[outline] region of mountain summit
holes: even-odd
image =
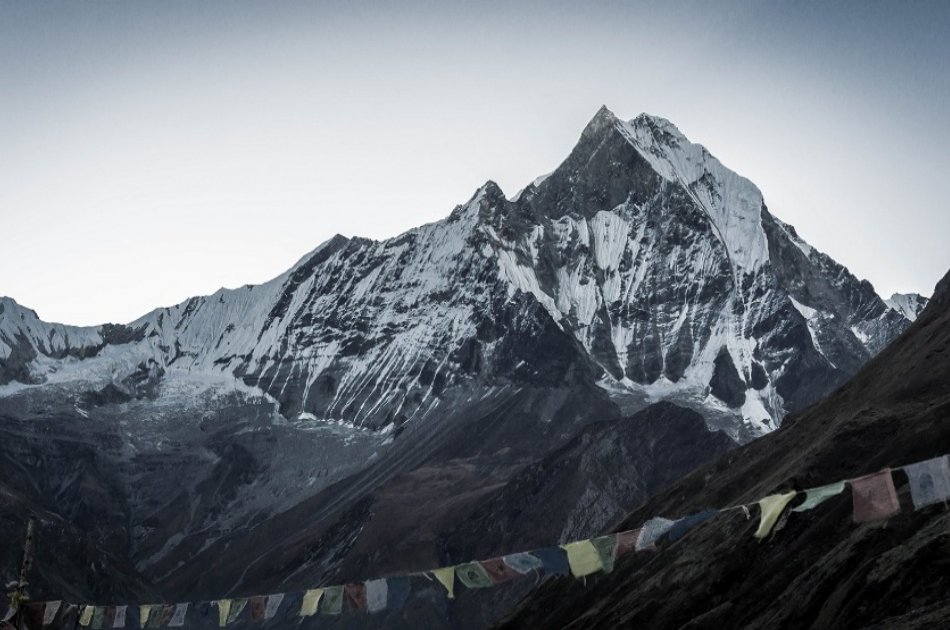
[[[447,218],[384,241],[333,237],[280,276],[262,285],[221,291],[152,312],[129,324],[81,328],[46,323],[8,298],[0,306],[0,384],[106,386],[150,365],[157,370],[229,378],[276,401],[284,418],[332,420],[375,430],[389,430],[445,412],[444,402],[480,390],[592,379],[630,411],[660,399],[671,399],[704,411],[712,424],[743,440],[775,429],[787,412],[804,408],[842,382],[907,326],[914,311],[884,302],[868,283],[800,239],[793,228],[769,214],[758,187],[724,166],[701,145],[689,142],[669,120],[644,114],[625,122],[601,107],[563,164],[510,199],[491,181]],[[527,349],[512,340],[530,330],[546,330],[545,345]]]

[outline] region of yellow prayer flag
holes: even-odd
[[[603,563],[596,547],[592,544],[590,540],[585,540],[569,543],[561,546],[567,554],[572,574],[576,577],[582,577],[603,570]]]
[[[762,499],[758,502],[760,507],[761,515],[760,525],[754,536],[759,539],[764,539],[771,531],[779,517],[788,503],[796,496],[797,492],[793,491],[783,494],[771,495]]]
[[[94,606],[90,605],[85,605],[81,613],[79,620],[79,624],[84,627],[90,625],[94,611]]]
[[[313,615],[317,612],[320,600],[324,592],[325,591],[321,588],[307,590],[304,596],[300,612],[300,616],[308,617]]]
[[[431,572],[436,579],[446,588],[449,599],[454,599],[454,590],[455,568],[454,566],[450,567],[445,567],[432,570]]]
[[[219,627],[226,627],[231,607],[231,600],[229,599],[216,600],[216,602],[218,609],[219,623]]]
[[[145,628],[147,624],[149,617],[151,611],[152,605],[140,605],[140,627]]]

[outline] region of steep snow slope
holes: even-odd
[[[925,308],[929,300],[921,295],[914,293],[895,293],[885,301],[888,306],[900,313],[910,321],[914,321],[922,310]]]
[[[810,488],[892,467],[902,511],[887,521],[855,524],[849,490],[810,511],[790,514],[772,537],[759,541],[752,536],[758,525],[756,506],[748,520],[738,511],[724,513],[675,542],[661,541],[657,554],[635,553],[619,560],[611,573],[581,581],[564,579],[544,585],[521,603],[522,610],[501,627],[562,628],[646,627],[655,628],[868,628],[894,630],[945,628],[950,624],[949,576],[946,554],[950,513],[941,503],[915,510],[903,465],[947,454],[950,444],[950,272],[937,285],[932,299],[911,327],[845,385],[813,407],[791,417],[779,430],[734,451],[682,478],[615,525],[617,530],[635,528],[656,515],[674,518],[706,509],[750,502],[771,494]]]

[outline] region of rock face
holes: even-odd
[[[723,514],[674,543],[663,543],[658,555],[642,553],[619,559],[613,573],[588,581],[587,586],[565,579],[541,588],[505,626],[578,628],[625,627],[690,628],[725,627],[919,628],[946,627],[950,619],[950,605],[945,595],[950,585],[946,556],[950,515],[941,504],[913,511],[905,472],[894,470],[902,512],[885,523],[853,524],[850,491],[812,510],[790,515],[783,529],[761,543],[752,537],[758,519],[747,520],[738,512]],[[618,528],[633,528],[654,515],[677,517],[711,507],[733,505],[792,488],[804,489],[950,453],[950,272],[913,325],[845,385],[818,404],[791,418],[778,431],[732,452],[676,482],[630,515]]]
[[[531,326],[576,341],[584,367],[597,373],[603,387],[625,399],[673,399],[712,412],[714,425],[743,440],[773,430],[787,412],[801,409],[837,386],[906,327],[914,311],[901,305],[889,307],[870,286],[807,244],[766,209],[760,190],[684,137],[669,121],[645,114],[625,123],[601,108],[563,164],[510,200],[490,181],[446,219],[381,242],[337,236],[317,248],[286,273],[263,285],[223,291],[152,312],[129,325],[82,328],[48,324],[7,298],[0,304],[0,383],[36,383],[103,378],[152,360],[167,369],[233,376],[278,401],[282,416],[341,420],[361,428],[398,430],[406,423],[430,416],[450,389],[557,381],[573,366],[538,356],[549,343],[532,348],[527,361],[510,340]]]
[[[624,505],[639,505],[659,490],[700,465],[734,448],[737,444],[720,432],[709,434],[702,415],[664,401],[650,406],[631,416],[607,423],[597,423],[586,428],[575,438],[540,461],[521,470],[500,489],[487,496],[445,539],[443,546],[450,562],[460,562],[472,558],[485,558],[497,553],[496,540],[509,540],[526,550],[579,539],[596,532],[605,531],[627,512]]]
[[[83,530],[84,561],[69,568],[60,557],[36,565],[59,569],[45,584],[70,584],[87,596],[116,599],[124,584],[105,584],[84,560],[106,544],[116,574],[129,575],[127,597],[165,599],[238,595],[431,567],[465,550],[463,519],[507,522],[520,539],[498,529],[481,541],[487,549],[528,540],[534,518],[563,518],[556,536],[586,535],[707,455],[774,430],[788,412],[808,406],[842,382],[910,324],[906,315],[882,302],[871,286],[802,241],[792,228],[770,215],[756,186],[729,170],[664,119],[646,115],[624,122],[602,108],[559,168],[509,199],[490,181],[444,219],[382,242],[334,236],[273,281],[193,298],[122,325],[79,327],[48,323],[7,297],[0,300],[0,433],[17,446],[0,453],[0,478],[16,498],[3,532],[15,537],[29,505],[76,529],[46,532],[54,541]],[[538,501],[556,488],[572,487],[556,514]],[[680,407],[701,412],[707,425],[729,436],[699,429],[696,415]],[[523,515],[499,515],[515,503],[524,503]],[[631,459],[616,459],[607,448],[613,442]],[[600,488],[584,486],[584,478],[602,478]],[[612,470],[627,480],[607,483]],[[425,488],[422,504],[412,488]]]

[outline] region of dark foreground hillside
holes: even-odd
[[[657,553],[641,552],[620,558],[613,573],[582,581],[567,578],[549,582],[528,597],[503,626],[513,628],[597,628],[620,627],[669,628],[930,628],[950,626],[950,510],[941,504],[913,511],[905,473],[893,472],[903,512],[889,520],[860,525],[853,524],[850,489],[812,510],[791,515],[783,529],[761,543],[753,537],[759,514],[754,506],[750,521],[738,510],[722,514],[673,543],[664,540]],[[677,482],[619,523],[617,529],[634,528],[656,514],[674,518],[707,508],[750,502],[769,494],[793,488],[802,489],[950,453],[950,273],[937,286],[932,302],[912,327],[835,393],[802,413],[788,418],[780,430],[730,453]]]

